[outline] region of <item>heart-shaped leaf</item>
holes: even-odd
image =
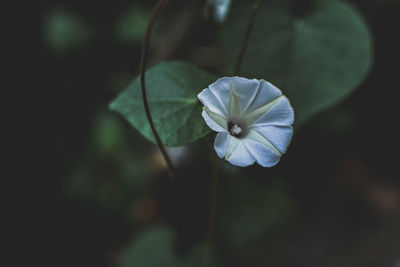
[[[296,116],[296,125],[300,124],[316,113],[333,105],[345,97],[361,83],[366,76],[371,66],[372,60],[372,39],[364,21],[358,13],[350,4],[339,1],[304,1],[312,4],[307,7],[302,6],[301,15],[294,5],[296,1],[281,0],[279,1],[263,1],[260,6],[246,52],[241,74],[249,78],[262,78],[271,82],[279,87],[289,98],[295,110]],[[222,31],[224,49],[231,60],[235,58],[238,52],[252,8],[252,1],[235,1],[227,22]]]
[[[201,115],[202,106],[197,98],[197,94],[203,89],[216,80],[216,77],[205,72],[193,65],[187,63],[177,62],[166,62],[158,65],[146,72],[146,90],[151,113],[155,126],[163,143],[168,146],[178,146],[190,143],[206,135],[210,130],[206,125]],[[136,78],[110,105],[111,109],[117,111],[121,114],[144,136],[153,142],[156,142],[147,120],[142,100],[140,83],[140,79]]]

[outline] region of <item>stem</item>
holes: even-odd
[[[216,199],[217,191],[217,179],[219,174],[220,168],[220,161],[216,161],[214,167],[211,184],[210,198],[209,219],[209,227],[206,239],[205,258],[207,266],[213,266],[213,249],[214,241],[215,223],[216,211],[217,197]],[[256,15],[258,11],[261,0],[256,0],[250,20],[247,27],[240,51],[237,58],[234,70],[234,75],[238,75],[244,56],[251,33],[254,23]]]
[[[254,5],[251,17],[247,27],[240,51],[237,58],[234,70],[234,74],[235,76],[239,74],[240,68],[242,64],[248,43],[253,27],[254,23],[259,7],[261,0],[256,0],[255,4]]]
[[[140,75],[141,89],[145,111],[149,123],[152,131],[156,140],[158,146],[164,158],[167,165],[168,171],[170,177],[174,177],[175,173],[173,165],[171,160],[167,153],[165,148],[158,134],[153,122],[148,103],[147,99],[145,81],[145,77],[147,58],[153,27],[160,12],[167,2],[169,0],[159,0],[155,8],[146,31],[141,57],[140,68]]]
[[[216,160],[214,167],[212,177],[210,195],[209,219],[209,227],[206,239],[205,256],[205,258],[207,266],[211,267],[213,264],[213,244],[215,228],[216,206],[217,201],[216,197],[217,193],[217,180],[219,173],[220,166],[220,162]]]

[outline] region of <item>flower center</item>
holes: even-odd
[[[228,124],[228,130],[231,135],[235,137],[241,137],[243,133],[243,130],[241,126],[237,123],[236,123],[229,121]]]

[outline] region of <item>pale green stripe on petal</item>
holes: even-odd
[[[250,129],[250,130],[247,135],[246,138],[250,139],[265,145],[270,148],[270,149],[276,153],[281,156],[282,154],[272,143],[254,129]]]
[[[282,95],[280,96],[268,103],[246,114],[244,114],[245,121],[249,124],[253,123],[255,121],[261,116],[267,112],[280,101],[286,96]]]
[[[227,118],[223,117],[223,116],[211,111],[211,110],[206,107],[203,107],[203,109],[212,120],[219,125],[224,129],[227,130],[227,125],[228,123]]]
[[[230,100],[230,111],[229,115],[232,117],[238,116],[240,114],[240,110],[238,97],[237,94],[234,89],[233,84],[232,86],[232,90]]]
[[[228,160],[236,149],[240,143],[241,141],[237,138],[233,136],[230,135],[225,156],[225,160],[226,159]]]

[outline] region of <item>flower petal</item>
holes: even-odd
[[[228,111],[229,103],[227,106],[226,103],[222,101],[222,99],[211,90],[207,88],[205,89],[204,89],[198,94],[198,98],[206,108],[215,113],[225,117],[225,118],[228,117]],[[230,94],[228,97],[228,102],[230,98]]]
[[[250,130],[249,134],[251,133],[254,135],[260,135],[271,144],[277,150],[282,154],[286,152],[287,147],[289,144],[291,140],[293,133],[293,128],[290,126],[281,126],[268,125],[264,126],[255,126]]]
[[[246,147],[245,142],[232,136],[230,136],[229,143],[228,142],[227,152],[225,156],[225,159],[232,164],[238,166],[243,167],[248,166],[254,164],[255,160],[253,156],[251,155]]]
[[[294,120],[294,113],[293,109],[290,104],[289,100],[284,96],[282,96],[279,101],[268,110],[262,115],[257,118],[253,123],[253,125],[263,126],[264,125],[270,125],[289,126],[293,124]]]
[[[276,154],[281,155],[281,154],[280,150],[276,147],[270,141],[257,131],[254,128],[250,129],[250,130],[245,138],[247,140],[252,140],[261,144],[267,147],[271,150],[275,152]]]
[[[214,18],[218,23],[222,23],[224,22],[226,18],[231,4],[231,0],[221,0],[217,1],[213,0],[210,0],[206,3],[215,5],[214,10]]]
[[[218,156],[218,157],[223,158],[225,157],[230,136],[227,132],[220,132],[222,133],[218,133],[215,139],[214,144],[214,148]]]
[[[239,77],[231,77],[230,79],[232,86],[232,96],[235,102],[231,101],[230,116],[237,117],[246,112],[248,108],[253,102],[259,91],[260,87],[260,81],[256,79],[250,79]]]
[[[236,149],[240,143],[240,140],[238,138],[234,137],[231,135],[229,135],[229,141],[226,152],[225,156],[225,160],[226,159],[228,160]]]
[[[282,94],[281,90],[272,84],[264,80],[260,80],[260,87],[257,94],[252,101],[247,109],[247,112],[250,112],[259,108],[266,105],[267,104],[281,96]]]
[[[202,112],[202,116],[204,119],[206,123],[213,131],[220,132],[226,131],[227,127],[227,120],[223,117],[222,116],[212,112],[206,108],[204,108],[204,110]]]
[[[221,108],[223,108],[226,113],[225,115],[228,116],[229,113],[230,103],[232,88],[231,82],[229,77],[222,77],[210,85],[209,84],[209,88],[208,88],[215,98],[217,98],[220,104]]]
[[[270,167],[274,166],[279,162],[280,158],[280,154],[277,153],[269,147],[263,144],[256,141],[250,139],[246,139],[245,142],[247,149],[252,156],[257,162],[260,165],[264,167]]]
[[[230,135],[230,134],[226,132],[222,132],[218,134],[217,135],[214,144],[214,148],[218,156],[227,160],[233,164],[238,165],[236,164],[231,162],[231,158],[236,151],[239,146],[242,142],[241,140]],[[234,162],[238,161],[237,156],[238,158],[239,154],[234,157]]]
[[[294,120],[294,112],[289,101],[278,88],[264,80],[249,79],[238,77],[224,77],[219,79],[201,92],[198,96],[199,100],[204,104],[202,115],[208,126],[214,131],[219,132],[214,143],[214,148],[218,156],[237,166],[248,166],[256,162],[262,166],[269,167],[276,165],[279,161],[282,154],[286,152],[287,147],[292,137],[293,131],[292,125]],[[234,122],[245,127],[244,137],[238,138],[229,134],[228,129],[228,122]]]
[[[253,124],[254,122],[255,121],[268,111],[284,98],[284,96],[279,96],[279,97],[264,105],[258,108],[247,113],[242,116],[249,125]]]

